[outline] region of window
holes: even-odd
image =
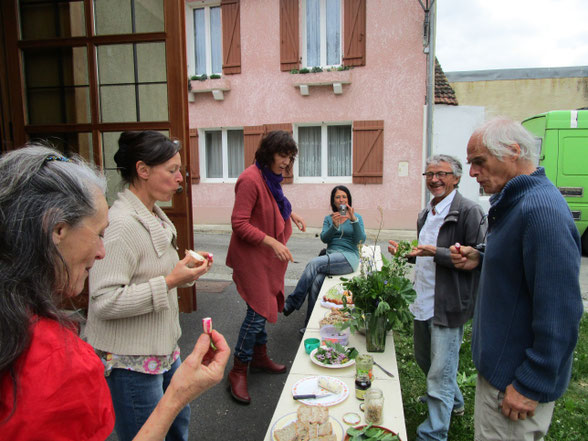
[[[207,129],[200,132],[200,139],[204,141],[200,148],[200,158],[204,158],[200,166],[201,167],[200,174],[204,179],[210,182],[235,182],[239,175],[244,169],[244,138],[242,129]]]
[[[331,125],[324,124],[311,126],[299,126],[297,130],[297,140],[299,152],[295,167],[296,182],[351,182],[352,170],[352,144],[351,125]]]
[[[202,7],[194,8],[187,5],[187,34],[188,66],[190,75],[202,75],[221,74],[222,70],[222,39],[221,16],[221,7],[218,3]]]
[[[301,13],[303,26],[303,64],[308,67],[321,66],[333,66],[341,64],[341,0],[303,0]]]

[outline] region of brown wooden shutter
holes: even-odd
[[[292,136],[293,132],[293,127],[291,123],[281,123],[279,124],[267,124],[263,127],[265,127],[264,135],[272,131],[279,130],[288,131]],[[284,178],[282,182],[284,184],[289,184],[293,183],[293,172],[291,168],[290,171],[283,174]]]
[[[192,184],[197,184],[200,182],[199,167],[199,161],[198,138],[198,129],[189,129],[189,138],[190,160],[190,179]]]
[[[280,53],[281,71],[288,71],[299,68],[299,5],[298,7],[299,0],[280,0]]]
[[[366,0],[344,0],[344,45],[343,64],[347,66],[362,66],[366,64]]]
[[[354,121],[353,126],[353,183],[364,184],[380,184],[383,180],[383,167],[384,139],[383,133],[384,125],[384,121]]]
[[[246,168],[254,163],[255,159],[255,153],[263,136],[265,132],[265,129],[263,125],[258,126],[248,126],[243,128],[244,144],[244,167]]]
[[[223,64],[222,69],[224,75],[237,74],[241,73],[241,57],[240,34],[240,0],[221,0],[222,24],[222,32]]]

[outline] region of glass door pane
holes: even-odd
[[[84,15],[84,6],[83,1],[28,0],[21,0],[20,5],[21,39],[28,40],[82,36],[86,35]]]
[[[94,0],[94,19],[96,35],[160,32],[164,32],[164,25],[163,0]]]

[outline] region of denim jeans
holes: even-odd
[[[267,344],[267,333],[265,329],[266,319],[262,316],[254,311],[248,304],[245,318],[241,326],[237,343],[235,347],[235,356],[242,362],[247,363],[251,361],[253,357],[254,349],[255,345]]]
[[[342,253],[334,253],[314,258],[307,264],[294,290],[286,300],[286,304],[295,309],[300,310],[308,294],[308,305],[305,324],[307,324],[317,299],[324,280],[327,275],[340,275],[352,273],[353,269],[345,257]]]
[[[414,320],[414,350],[417,363],[426,376],[427,392],[428,418],[417,427],[417,440],[447,440],[450,421],[453,409],[463,408],[464,404],[463,396],[457,384],[457,372],[459,360],[459,351],[463,336],[463,326],[451,328],[435,326],[430,319],[426,321]]]
[[[170,370],[162,374],[155,375],[142,373],[124,369],[115,368],[106,379],[111,392],[116,419],[115,428],[119,441],[131,441],[139,431],[154,409],[166,390],[174,373],[182,363],[179,357],[172,365]],[[164,441],[188,441],[188,436],[190,417],[190,408],[188,404],[178,415],[172,424]]]

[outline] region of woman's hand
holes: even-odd
[[[357,221],[357,217],[355,216],[353,207],[352,207],[349,205],[347,205],[347,217],[351,222],[355,222]]]
[[[304,219],[295,213],[293,211],[291,214],[291,218],[292,220],[296,225],[300,231],[305,232],[306,230],[306,225]]]
[[[333,223],[336,228],[340,228],[338,227],[349,219],[348,218],[347,215],[343,216],[337,211],[337,212],[332,213],[331,215]]]
[[[266,235],[262,242],[263,244],[272,248],[277,258],[281,261],[289,261],[294,262],[293,256],[287,247],[283,244],[274,238],[270,236]]]
[[[178,262],[170,274],[168,274],[165,278],[168,290],[193,282],[207,272],[210,268],[212,264],[212,260],[208,258],[203,263],[198,266],[194,267],[195,259],[188,254],[184,258]],[[209,253],[199,252],[202,256],[207,257]]]
[[[133,441],[150,441],[160,440],[164,438],[177,415],[186,405],[207,390],[221,381],[230,355],[230,350],[224,337],[214,329],[210,336],[206,334],[201,334],[191,354],[182,363],[174,375],[165,393],[148,419],[135,437]],[[211,338],[217,349],[212,351],[210,343]]]
[[[435,255],[433,254],[426,254],[429,252],[433,252],[433,250],[425,250],[425,248],[430,246],[422,246],[422,250],[420,245],[419,247],[413,247],[410,253],[405,256],[409,257],[424,256],[430,255],[429,256]],[[399,244],[396,241],[390,240],[389,241],[388,251],[393,255],[397,254]],[[434,246],[435,250],[436,253],[436,248]]]

